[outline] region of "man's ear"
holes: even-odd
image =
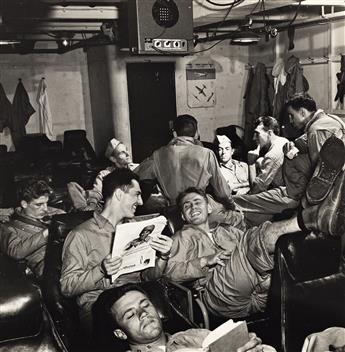
[[[310,114],[308,110],[302,107],[301,106],[300,111],[301,115],[304,117],[306,117]]]
[[[181,217],[183,221],[187,221],[186,220],[183,213],[181,211]]]
[[[116,197],[117,200],[121,200],[124,192],[123,191],[122,189],[118,188],[116,190],[115,188],[114,197]]]
[[[120,329],[115,329],[113,332],[114,336],[119,339],[123,340],[127,340],[127,335]]]
[[[25,200],[21,200],[21,202],[20,203],[22,208],[25,209],[27,208],[28,204]]]

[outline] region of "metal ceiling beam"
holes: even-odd
[[[15,9],[7,9],[4,17],[5,21],[11,22],[12,21],[57,21],[55,20],[64,21],[76,21],[103,20],[101,21],[118,19],[118,8],[115,6],[99,7],[77,6],[71,6],[67,7],[59,6],[46,6],[48,7],[32,9],[28,11]]]
[[[57,22],[48,22],[46,23],[38,23],[34,26],[28,25],[30,24],[24,25],[16,25],[15,27],[7,26],[13,31],[17,33],[40,33],[55,32],[59,31],[77,33],[92,33],[99,32],[103,22],[79,22],[75,23]]]

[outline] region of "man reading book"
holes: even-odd
[[[130,351],[172,352],[184,348],[193,348],[197,349],[202,347],[202,342],[209,333],[207,329],[189,329],[184,332],[180,332],[171,336],[163,331],[162,322],[157,310],[145,291],[137,285],[133,284],[128,284],[119,288],[115,288],[103,293],[99,298],[97,305],[100,310],[99,317],[106,326],[106,334],[113,333],[115,337],[128,343]],[[265,345],[261,345],[261,340],[255,334],[250,333],[248,342],[236,351],[241,352],[275,351],[273,348],[267,349]],[[101,332],[104,333],[104,328]]]
[[[178,282],[193,281],[197,287],[202,287],[203,300],[207,307],[213,314],[232,318],[244,317],[256,312],[264,310],[266,304],[268,289],[270,285],[270,272],[273,267],[273,256],[276,242],[281,235],[301,230],[296,217],[291,219],[274,223],[266,222],[257,227],[251,228],[245,231],[230,225],[221,223],[211,228],[208,219],[210,209],[204,191],[192,187],[181,193],[176,201],[180,208],[186,225],[173,236],[173,243],[170,257],[164,274],[170,279]]]
[[[80,225],[70,232],[64,243],[63,252],[61,279],[60,279],[62,293],[67,296],[76,296],[80,311],[80,316],[85,329],[90,330],[92,321],[91,309],[98,296],[103,291],[112,287],[117,287],[129,282],[137,282],[143,280],[152,280],[161,276],[166,264],[172,243],[170,238],[162,234],[150,240],[150,246],[157,251],[157,256],[155,267],[122,275],[112,282],[111,277],[119,271],[122,261],[122,257],[111,257],[111,252],[114,233],[116,234],[116,226],[126,220],[134,217],[137,206],[142,204],[141,192],[137,175],[128,169],[117,169],[103,179],[103,196],[106,205],[101,213],[95,212],[92,218]]]

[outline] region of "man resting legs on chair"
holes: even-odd
[[[179,195],[177,203],[181,210],[186,225],[173,236],[173,242],[171,254],[164,275],[176,282],[194,281],[195,285],[204,287],[202,298],[207,307],[213,314],[233,318],[246,316],[259,311],[263,311],[265,307],[270,283],[270,273],[273,268],[273,257],[276,242],[281,235],[300,231],[303,226],[303,217],[294,217],[290,219],[274,223],[266,222],[257,227],[253,227],[245,231],[239,229],[231,225],[220,223],[210,228],[208,217],[210,210],[205,193],[197,188],[190,188]]]

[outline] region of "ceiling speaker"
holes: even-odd
[[[193,21],[192,0],[128,0],[125,9],[120,10],[120,30],[122,33],[127,30],[128,37],[127,46],[132,54],[136,54],[155,55],[159,54],[168,55],[186,55],[193,46]]]

